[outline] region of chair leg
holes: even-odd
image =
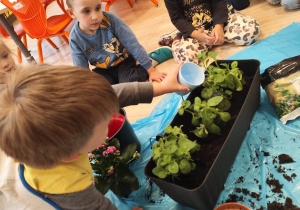
[[[26,48],[28,48],[27,43],[27,41],[26,34],[22,37],[23,41],[23,45],[24,44]]]
[[[48,38],[46,39],[51,46],[57,50],[60,49]]]
[[[67,31],[63,31],[61,36],[64,40],[65,42],[69,44],[69,38],[68,40],[69,34]]]
[[[129,5],[132,7],[133,7],[133,4],[131,0],[127,0]]]
[[[19,48],[17,48],[18,62],[18,63],[22,63],[22,54]],[[26,34],[22,36],[23,43],[26,48],[27,48],[27,41]]]
[[[41,46],[43,39],[38,39],[37,44],[39,57],[39,61],[40,63],[44,63],[43,60],[42,46]]]
[[[156,0],[151,0],[157,7],[158,5],[158,1]]]
[[[17,48],[18,62],[18,63],[22,63],[22,56],[21,52],[19,48]]]
[[[118,0],[111,0],[113,1],[108,2],[105,7],[105,11],[109,12],[107,11],[109,11],[109,7]]]
[[[65,42],[69,44],[69,39],[64,35],[60,36],[63,38]]]

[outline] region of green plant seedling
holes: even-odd
[[[186,135],[182,132],[181,127],[173,126],[168,125],[165,130],[165,136],[153,145],[153,153],[152,158],[156,164],[156,167],[152,171],[153,174],[162,179],[166,178],[171,175],[174,182],[174,178],[177,178],[181,174],[189,174],[193,170],[194,170],[196,166],[190,154],[192,154],[200,149],[200,145],[196,141],[192,141],[188,139]]]

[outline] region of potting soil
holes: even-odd
[[[215,206],[228,202],[236,202],[241,203],[253,209],[300,209],[300,119],[298,118],[284,125],[278,118],[275,111],[264,90],[261,87],[261,96],[260,105],[254,116],[249,129],[244,140],[223,189]],[[139,179],[140,185],[140,189],[131,193],[127,198],[120,198],[116,196],[110,191],[105,195],[109,198],[122,210],[129,209],[137,205],[145,209],[165,209],[182,210],[190,208],[181,205],[174,201],[167,195],[162,192],[155,184],[144,175],[144,168],[152,154],[151,145],[150,141],[155,142],[151,137],[155,137],[159,133],[163,133],[165,127],[170,124],[176,114],[182,100],[181,96],[174,94],[168,94],[161,100],[148,117],[137,121],[132,126],[142,144],[141,159],[134,162],[130,167]],[[300,23],[293,23],[285,28],[226,59],[258,59],[261,63],[260,72],[284,59],[299,55],[300,43],[299,35],[300,33]]]

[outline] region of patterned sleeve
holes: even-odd
[[[214,25],[222,23],[225,25],[227,24],[228,17],[227,0],[212,0],[212,5],[213,23]]]
[[[180,0],[165,0],[165,4],[169,14],[171,20],[174,26],[183,34],[184,38],[185,38],[191,35],[191,34],[195,29],[195,27],[188,21],[184,15],[184,11],[179,1]]]

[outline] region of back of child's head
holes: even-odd
[[[17,161],[33,168],[47,169],[55,166],[63,160],[78,154],[79,149],[87,142],[92,135],[95,125],[110,118],[114,112],[118,112],[119,108],[117,96],[111,86],[105,78],[95,73],[79,67],[67,66],[57,66],[32,64],[22,66],[16,71],[12,73],[6,87],[0,94],[0,148],[9,156],[13,158]]]

